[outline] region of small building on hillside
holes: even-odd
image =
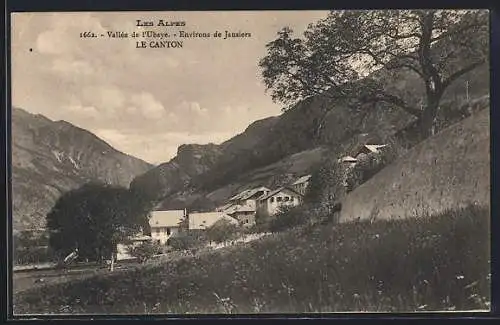
[[[154,211],[151,212],[149,222],[151,230],[151,238],[155,241],[161,244],[167,243],[168,239],[179,232],[181,225],[187,216],[187,212],[184,208],[184,210],[176,210]]]
[[[356,158],[361,154],[366,154],[366,155],[375,153],[379,153],[380,149],[381,149],[388,146],[387,145],[367,144],[359,146],[352,151],[352,156]]]
[[[353,157],[348,155],[343,157],[338,160],[343,166],[348,167],[354,167],[355,164],[356,166],[357,160],[357,159]]]
[[[291,184],[291,188],[303,196],[305,195],[310,181],[311,175],[304,175],[299,178]]]
[[[234,196],[229,199],[229,202],[234,205],[247,206],[256,209],[256,203],[258,198],[271,192],[270,188],[264,187],[256,187],[258,188],[249,189],[241,192]]]
[[[257,214],[260,216],[271,216],[277,213],[280,207],[285,206],[296,206],[302,203],[303,196],[301,194],[290,188],[285,187],[281,187],[259,198],[257,206]]]
[[[196,230],[204,230],[208,228],[218,221],[224,219],[234,224],[239,224],[238,220],[237,220],[222,212],[216,211],[218,212],[197,212],[189,213],[188,218],[188,227],[189,231]]]
[[[234,208],[230,210],[225,212],[227,214],[237,220],[242,226],[249,227],[253,226],[255,223],[256,212],[256,208],[254,208],[250,206],[242,205],[244,206],[239,205],[237,206],[233,206]]]

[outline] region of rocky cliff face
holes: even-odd
[[[35,228],[43,227],[45,222],[45,216],[60,195],[89,181],[98,181],[128,187],[132,179],[148,170],[153,166],[141,160],[125,154],[118,151],[93,134],[64,121],[53,121],[41,115],[35,115],[18,108],[12,108],[12,179],[13,223],[14,229]]]

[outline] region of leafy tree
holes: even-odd
[[[460,77],[488,61],[488,11],[468,10],[365,10],[361,11],[335,11],[316,23],[309,25],[302,39],[292,37],[293,30],[285,26],[279,33],[277,39],[267,44],[267,54],[259,63],[266,88],[271,91],[272,99],[290,106],[305,98],[318,95],[337,101],[344,100],[350,106],[366,113],[368,107],[381,103],[393,105],[418,118],[422,137],[430,135],[442,96],[446,89]],[[396,89],[390,91],[381,78],[372,72],[384,67],[387,72],[409,71],[415,74],[423,84],[425,103],[420,103],[411,96],[414,89]],[[324,113],[318,125],[318,131],[332,106],[327,104],[323,109]]]
[[[20,231],[20,232],[13,235],[13,257],[14,263],[19,264],[34,263],[47,262],[53,259],[53,252],[48,247],[49,238],[47,232]]]
[[[189,232],[190,233],[185,233],[174,236],[170,238],[169,239],[169,246],[173,248],[171,249],[178,250],[187,250],[199,247],[200,246],[204,243],[204,239],[200,234],[196,234]]]
[[[211,241],[213,241],[217,243],[221,243],[232,239],[236,236],[239,227],[225,219],[221,219],[216,222],[206,230],[207,238]]]
[[[144,242],[139,245],[134,247],[130,247],[129,252],[131,256],[135,257],[142,263],[146,262],[149,259],[156,254],[161,253],[162,251],[162,246],[159,244],[149,241],[145,242]]]
[[[68,192],[61,196],[47,216],[47,227],[51,230],[49,242],[50,247],[61,257],[78,247],[80,257],[92,260],[99,260],[103,257],[112,257],[116,251],[116,245],[129,236],[139,231],[144,222],[145,215],[144,206],[127,189],[98,183],[88,183],[77,189]]]
[[[294,206],[296,207],[288,206],[281,206],[276,214],[270,219],[269,224],[269,230],[272,232],[278,232],[304,224],[308,221],[309,215],[306,208],[303,206]]]
[[[306,203],[317,204],[324,204],[336,202],[341,199],[346,192],[346,182],[350,175],[347,167],[333,157],[329,157],[322,162],[312,174],[305,198]]]

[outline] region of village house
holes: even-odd
[[[151,211],[149,222],[151,230],[151,239],[161,244],[166,244],[169,238],[178,233],[182,223],[187,216],[187,212],[185,208],[184,210],[177,210],[155,211]]]
[[[197,212],[189,213],[188,218],[188,227],[189,231],[195,231],[204,230],[210,227],[218,221],[221,220],[226,220],[234,224],[238,224],[239,222],[225,213],[219,211],[215,212]]]
[[[257,209],[250,206],[233,206],[233,209],[226,211],[225,213],[230,216],[237,220],[240,224],[241,225],[246,227],[250,227],[255,224],[256,210]]]
[[[304,175],[291,184],[291,188],[303,196],[306,194],[307,188],[308,187],[311,176],[312,175]]]
[[[355,167],[353,166],[357,163],[357,159],[353,157],[348,155],[343,157],[338,160],[343,166],[350,167]]]
[[[352,151],[352,156],[358,159],[359,159],[360,154],[364,154],[366,155],[375,153],[379,153],[381,148],[387,147],[387,145],[366,144],[365,144],[360,146],[356,148]]]
[[[219,209],[219,211],[223,212],[239,221],[241,225],[246,226],[251,226],[255,223],[255,219],[258,199],[264,195],[268,194],[271,190],[266,187],[256,187],[258,188],[249,189],[241,192],[237,194],[229,199],[229,203]]]
[[[229,199],[229,202],[233,204],[234,205],[246,206],[251,207],[255,209],[256,207],[256,202],[258,198],[271,192],[270,188],[264,187],[259,187],[247,190],[246,190],[236,195]]]
[[[287,206],[296,206],[301,204],[303,196],[301,194],[290,188],[285,187],[281,187],[259,198],[257,206],[257,214],[260,216],[271,216],[277,213],[280,207]]]

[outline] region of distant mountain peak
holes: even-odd
[[[153,165],[127,154],[120,152],[91,132],[63,120],[53,121],[40,114],[32,114],[18,107],[12,109],[12,176],[14,229],[40,227],[44,225],[45,215],[51,208],[59,196],[66,191],[76,188],[90,181],[98,181],[128,187],[133,178],[151,169]]]

